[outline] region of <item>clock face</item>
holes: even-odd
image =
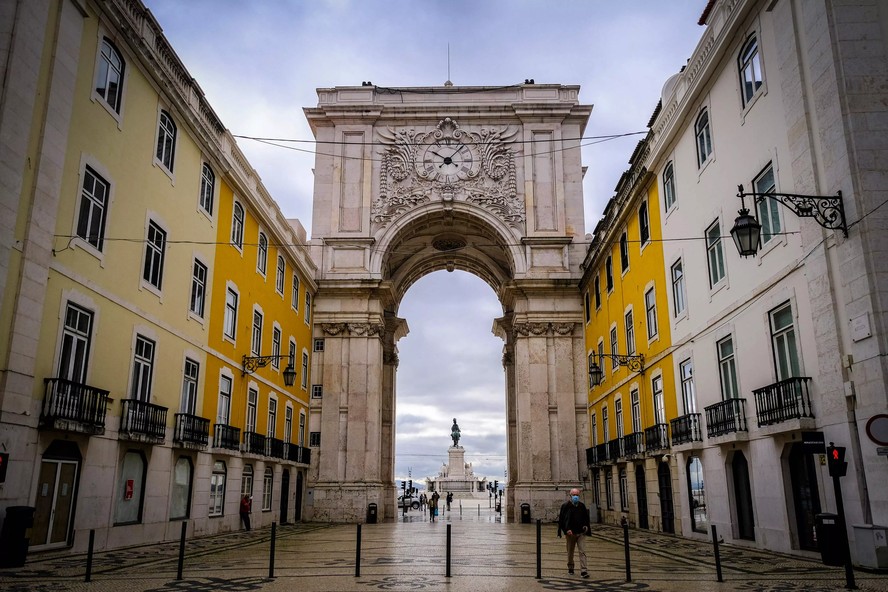
[[[469,178],[477,175],[480,165],[480,161],[476,156],[473,149],[463,142],[450,138],[443,138],[431,144],[426,145],[420,149],[420,159],[417,164],[419,174],[424,178],[448,183]]]

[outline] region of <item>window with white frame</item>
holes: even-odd
[[[223,331],[225,336],[233,340],[236,336],[237,317],[238,305],[238,293],[229,287],[226,291],[226,299],[224,317],[224,324]]]
[[[285,415],[284,438],[284,442],[288,444],[291,442],[292,434],[292,428],[293,408],[288,402],[285,411]]]
[[[604,342],[600,339],[597,345],[598,365],[602,372],[602,380],[606,380],[606,367],[604,363],[603,355],[604,351]]]
[[[231,244],[242,250],[243,244],[245,214],[244,210],[240,203],[235,202],[232,215],[231,236]]]
[[[627,472],[625,468],[620,468],[619,473],[619,485],[620,497],[621,511],[628,512],[629,508]]]
[[[311,305],[312,297],[310,292],[306,291],[305,294],[305,301],[304,320],[306,325],[310,325],[311,309]]]
[[[248,391],[246,416],[245,427],[245,432],[256,433],[258,398],[258,391],[254,388],[250,388]]]
[[[696,400],[693,373],[693,367],[692,360],[689,358],[679,363],[679,371],[682,399],[685,414],[689,414],[696,413]]]
[[[219,399],[217,411],[217,423],[221,425],[228,425],[230,420],[231,399],[232,389],[232,379],[227,376],[222,376],[220,379],[220,384]]]
[[[301,381],[301,385],[302,389],[307,389],[308,381],[308,375],[309,357],[307,352],[302,352],[302,364]]]
[[[203,318],[205,307],[207,276],[207,266],[202,263],[198,259],[194,259],[190,303],[190,311],[197,316]]]
[[[299,420],[299,424],[297,436],[297,442],[299,446],[304,446],[304,441],[306,421],[306,417],[304,413],[300,413]]]
[[[663,175],[664,201],[665,208],[667,212],[673,208],[676,202],[676,197],[675,176],[673,163],[669,162],[665,167]]]
[[[593,412],[591,415],[590,423],[590,427],[592,439],[592,447],[597,446],[599,442],[597,430],[597,415]]]
[[[603,442],[605,443],[609,441],[609,424],[608,409],[606,404],[603,405],[601,410]]]
[[[120,53],[106,37],[102,40],[95,84],[96,92],[115,113],[119,114],[122,102],[122,93],[125,68],[125,63]]]
[[[606,287],[608,294],[612,291],[614,287],[613,274],[613,267],[612,256],[608,255],[605,262],[605,271]]]
[[[251,350],[252,356],[260,356],[262,335],[263,317],[262,313],[258,310],[254,310],[253,313]]]
[[[719,220],[717,219],[706,229],[706,239],[707,257],[710,285],[710,287],[714,287],[725,278],[725,265],[723,248],[721,236]]]
[[[200,207],[208,214],[212,217],[214,204],[215,178],[215,174],[211,167],[207,163],[203,163],[202,167],[201,182],[200,186],[199,203]]]
[[[738,67],[741,86],[741,93],[744,107],[748,104],[762,85],[763,79],[758,46],[756,35],[752,34],[743,45],[738,56]]]
[[[625,324],[626,340],[627,354],[634,354],[636,350],[636,345],[635,341],[633,312],[631,309],[625,313]]]
[[[163,272],[165,255],[166,233],[160,226],[153,221],[149,221],[147,234],[145,258],[143,272],[143,279],[148,283],[158,289],[162,289]]]
[[[679,317],[684,311],[686,306],[685,281],[683,271],[683,264],[681,258],[671,266],[671,276],[674,316]]]
[[[632,428],[632,433],[639,433],[642,431],[641,424],[640,399],[639,391],[637,388],[633,388],[630,393]]]
[[[773,198],[767,197],[756,203],[756,208],[759,222],[761,225],[761,238],[762,244],[766,244],[782,232],[781,221],[779,209],[779,201]],[[753,182],[755,192],[768,194],[775,192],[776,188],[773,167],[769,164],[759,175]]]
[[[271,364],[274,369],[278,370],[280,367],[281,345],[281,339],[282,335],[279,327],[273,327],[272,344],[272,349],[271,356],[272,354]]]
[[[160,113],[158,129],[157,146],[155,155],[158,161],[171,173],[173,172],[174,158],[177,130],[176,125],[167,111],[163,110]]]
[[[99,251],[103,250],[106,220],[110,191],[110,184],[90,167],[86,166],[83,173],[83,180],[79,208],[77,226],[77,235]]]
[[[273,484],[273,472],[270,467],[266,467],[263,478],[263,482],[262,511],[270,511],[271,509]]]
[[[155,348],[155,342],[141,335],[136,335],[134,355],[131,389],[129,398],[144,402],[150,402],[151,394]]]
[[[734,349],[732,336],[728,336],[717,342],[718,364],[722,399],[725,400],[739,397],[739,393]]]
[[[624,274],[629,268],[629,259],[628,236],[626,231],[624,231],[621,236],[619,245],[620,249],[621,271]]]
[[[276,290],[279,294],[283,296],[284,292],[285,276],[285,267],[286,269],[285,261],[283,257],[279,255],[277,258],[276,281]]]
[[[712,143],[708,110],[703,109],[695,122],[695,130],[697,154],[697,161],[698,167],[702,167],[708,160],[712,152]]]
[[[595,307],[596,309],[600,309],[601,305],[600,280],[599,276],[596,272],[596,275],[593,280],[593,287]]]
[[[183,378],[182,394],[180,406],[181,412],[190,415],[195,415],[197,402],[199,373],[199,362],[186,357]]]
[[[588,364],[587,365],[588,368],[591,368],[593,363],[595,362],[595,356],[593,351],[588,354],[587,360]],[[598,385],[593,384],[593,380],[592,373],[590,372],[588,373],[589,379],[589,389],[593,388]]]
[[[793,311],[790,303],[786,302],[769,312],[771,337],[776,374],[778,381],[800,376],[801,374],[799,353],[795,335]]]
[[[210,484],[208,516],[223,516],[225,491],[226,485],[226,467],[224,461],[215,461],[213,467]]]
[[[268,411],[267,436],[273,439],[276,435],[277,407],[277,400],[273,398],[269,398]]]
[[[70,302],[66,306],[64,326],[60,350],[58,377],[76,384],[84,384],[86,381],[91,341],[91,332],[93,320],[93,313]]]
[[[319,384],[312,385],[311,394],[312,398],[317,398],[319,399],[323,397],[323,386]]]
[[[191,459],[186,456],[180,456],[176,462],[173,471],[173,480],[170,492],[170,519],[172,520],[188,518],[190,513],[190,501],[192,485],[193,467]]]
[[[257,271],[264,276],[266,275],[267,265],[268,241],[266,236],[264,233],[260,232],[258,236],[257,259]]]
[[[650,225],[647,201],[643,201],[639,207],[639,211],[638,215],[639,221],[640,242],[642,246],[646,244],[650,241]]]
[[[622,399],[618,398],[614,400],[615,417],[616,437],[620,438],[624,437],[623,416],[623,412]]]
[[[309,447],[319,447],[321,442],[321,433],[318,431],[314,431],[309,433]]]
[[[618,359],[618,351],[617,328],[613,326],[610,331],[610,352],[612,364],[612,369],[616,370],[619,366]]]
[[[294,272],[292,279],[291,307],[297,312],[299,307],[300,289],[300,282],[298,277]]]
[[[288,357],[288,364],[293,366],[295,371],[296,347],[296,342],[292,338],[289,340]]]
[[[645,302],[648,337],[649,340],[654,338],[658,333],[656,309],[656,297],[654,287],[651,287],[646,291],[644,296]]]
[[[663,386],[663,380],[661,374],[653,377],[651,381],[654,415],[655,423],[660,424],[666,424],[665,405]]]
[[[254,478],[254,472],[252,464],[245,464],[242,472],[241,489],[241,498],[245,495],[252,498]]]
[[[612,467],[608,466],[605,471],[605,489],[606,505],[608,510],[613,510],[613,498],[612,491],[613,484]]]
[[[591,297],[588,289],[584,294],[584,307],[585,323],[588,324],[591,320]]]

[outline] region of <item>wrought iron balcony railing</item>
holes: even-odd
[[[586,449],[586,462],[587,466],[592,466],[598,464],[597,458],[596,451],[595,447],[590,447]]]
[[[195,415],[182,413],[177,413],[175,416],[174,442],[186,444],[193,444],[201,446],[207,446],[209,440],[210,420]]]
[[[598,463],[603,463],[607,462],[611,459],[608,454],[608,443],[602,443],[597,445],[596,446],[596,454]]]
[[[161,442],[165,439],[168,408],[135,399],[123,399],[120,432],[132,435],[144,436]]]
[[[241,448],[242,452],[256,454],[265,455],[266,451],[266,438],[264,435],[254,432],[248,431],[243,433],[243,444]]]
[[[671,420],[670,425],[673,445],[676,445],[702,441],[701,413],[691,413]]]
[[[668,424],[663,423],[659,423],[644,430],[645,446],[647,452],[654,452],[668,449],[670,447],[668,429]]]
[[[624,450],[625,456],[630,457],[638,456],[643,453],[645,448],[644,445],[643,432],[634,432],[624,437]]]
[[[625,456],[622,437],[618,437],[618,438],[611,440],[607,443],[608,445],[608,457],[612,460],[616,460]]]
[[[810,377],[794,377],[757,389],[753,391],[755,398],[757,423],[759,427],[784,422],[791,419],[806,418],[814,418],[809,389]]]
[[[230,450],[239,450],[240,444],[240,429],[229,425],[216,423],[214,427],[213,447]]]
[[[269,457],[282,459],[285,458],[285,443],[279,439],[271,437],[266,437],[266,448],[265,455]]]
[[[706,407],[707,436],[711,438],[731,433],[743,431],[747,431],[747,427],[745,415],[745,399],[737,398],[732,398]]]
[[[287,452],[286,459],[298,463],[310,464],[310,448],[300,446],[293,444],[287,444]]]
[[[45,390],[44,400],[41,410],[41,425],[54,425],[57,421],[70,422],[75,422],[81,426],[85,432],[100,433],[104,431],[107,408],[109,401],[109,391],[59,378],[44,378]]]

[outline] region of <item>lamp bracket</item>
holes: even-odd
[[[771,192],[767,193],[743,192],[743,186],[739,185],[738,197],[742,199],[747,196],[753,197],[756,205],[768,197],[778,201],[788,208],[799,217],[812,217],[824,228],[836,230],[842,230],[844,236],[848,238],[848,231],[841,191],[840,190],[833,196],[816,196]]]
[[[644,354],[627,355],[613,354],[601,353],[603,354],[595,354],[600,358],[608,358],[615,361],[620,366],[624,366],[633,372],[644,372]]]
[[[266,366],[274,360],[285,358],[289,358],[289,354],[282,354],[280,355],[256,356],[243,356],[243,362],[242,375],[250,374],[254,372],[258,369]]]

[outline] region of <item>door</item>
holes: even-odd
[[[304,487],[303,478],[303,473],[298,470],[296,481],[295,501],[294,508],[294,521],[300,521],[303,502],[303,491]]]
[[[819,549],[814,532],[815,515],[821,512],[813,455],[803,453],[801,443],[797,442],[792,446],[789,458],[789,466],[799,549],[815,551]]]
[[[289,491],[290,473],[289,469],[284,469],[282,472],[281,497],[280,508],[280,520],[281,524],[286,524],[288,520],[288,505]]]
[[[732,470],[734,485],[734,497],[737,522],[738,538],[750,540],[755,540],[754,522],[750,481],[748,469],[748,463],[743,453],[738,451],[734,455],[732,462]]]
[[[30,547],[54,547],[67,545],[73,516],[76,483],[79,463],[74,461],[44,459],[41,464],[37,495],[35,502],[34,524],[30,541]]]
[[[638,528],[649,529],[646,489],[645,471],[643,466],[637,464],[635,472],[636,489],[638,505]]]
[[[658,481],[660,493],[660,505],[662,520],[662,530],[666,533],[674,533],[674,520],[673,499],[671,473],[668,462],[660,462],[658,468]]]

